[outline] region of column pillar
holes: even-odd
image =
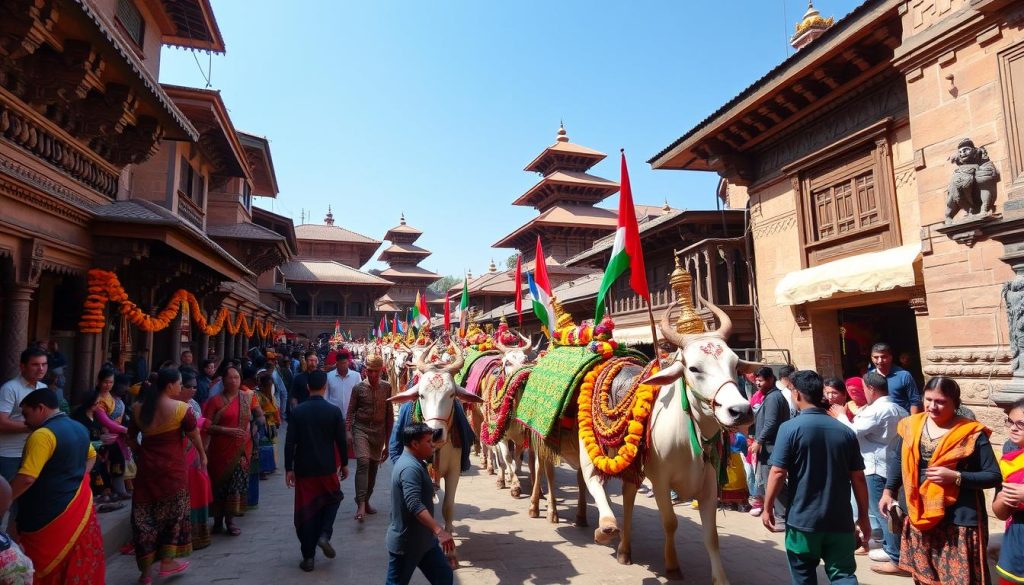
[[[7,288],[4,301],[4,333],[2,362],[4,379],[10,379],[19,374],[19,366],[20,354],[28,345],[28,329],[30,309],[30,304],[37,285],[30,285],[15,283]]]
[[[735,272],[731,254],[727,254],[726,262],[727,278],[728,302],[731,305],[736,304]]]
[[[198,359],[195,360],[198,365],[202,360],[206,360],[209,352],[210,342],[210,336],[204,333],[200,337],[199,350]]]
[[[99,368],[100,358],[97,351],[100,341],[100,336],[96,334],[78,333],[76,337],[76,353],[75,362],[76,367],[73,372],[73,384],[65,392],[65,398],[72,404],[78,404],[81,400],[83,394],[94,386],[96,376]],[[126,363],[126,371],[131,374],[134,363]]]
[[[216,341],[215,350],[217,355],[218,365],[225,357],[225,349],[226,345],[225,343],[227,334],[226,332],[226,328],[222,328],[220,332],[217,334]]]

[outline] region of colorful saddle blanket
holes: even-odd
[[[468,377],[470,370],[475,362],[481,358],[487,356],[500,355],[500,351],[496,350],[491,350],[482,352],[471,348],[468,349],[464,358],[464,363],[462,369],[455,375],[454,380],[457,384],[464,387]]]
[[[527,382],[515,413],[515,418],[543,439],[551,438],[556,430],[559,417],[575,407],[575,403],[572,399],[584,376],[602,357],[585,347],[571,346],[555,346],[537,362]]]
[[[484,354],[474,361],[468,372],[463,387],[469,392],[478,396],[482,396],[482,382],[487,372],[496,367],[500,367],[501,361],[501,355],[492,355]]]

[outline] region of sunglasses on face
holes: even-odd
[[[1014,421],[1013,419],[1007,418],[1004,423],[1007,429],[1011,430],[1024,431],[1024,420],[1020,420]]]

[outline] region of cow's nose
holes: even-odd
[[[741,405],[739,406],[732,406],[727,409],[728,414],[736,419],[741,419],[749,415],[751,411],[750,405]]]

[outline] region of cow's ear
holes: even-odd
[[[461,386],[457,386],[456,389],[457,398],[464,402],[476,403],[478,404],[483,402],[483,399],[481,397],[471,393],[466,390]]]
[[[403,403],[415,400],[419,397],[419,393],[418,389],[414,387],[414,388],[404,391],[388,398],[387,400],[394,403]]]
[[[662,386],[673,383],[684,375],[685,369],[685,365],[680,361],[675,361],[670,365],[657,373],[643,381],[643,384],[650,384]]]

